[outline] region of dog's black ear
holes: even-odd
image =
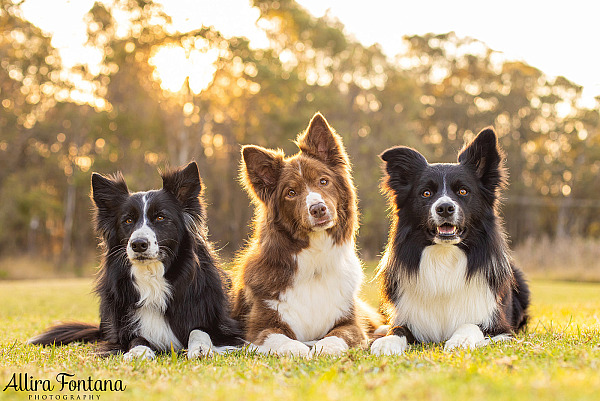
[[[168,192],[174,195],[177,200],[184,206],[189,202],[198,203],[198,198],[202,190],[202,184],[197,163],[194,161],[189,163],[186,167],[160,173],[163,181],[163,189]]]
[[[504,166],[504,154],[499,146],[496,134],[492,126],[482,130],[475,138],[472,142],[465,146],[458,156],[458,162],[463,165],[471,169],[479,179],[484,192],[493,200],[497,191],[506,186],[507,180],[507,172]]]
[[[91,197],[99,212],[100,213],[104,213],[118,210],[118,206],[129,196],[129,192],[123,176],[120,172],[118,172],[111,176],[106,176],[96,173],[92,173],[91,181],[92,185],[92,192]]]
[[[385,191],[391,196],[395,196],[397,206],[401,208],[408,197],[413,184],[418,174],[427,167],[428,163],[424,156],[417,151],[411,148],[402,146],[398,146],[386,150],[380,156],[385,163],[385,168],[386,176],[382,184]]]
[[[298,136],[296,143],[302,152],[307,154],[322,161],[328,165],[333,167],[341,165],[349,166],[349,161],[340,136],[335,133],[322,114],[316,113],[311,120],[306,130]]]
[[[256,146],[249,145],[242,148],[242,155],[241,178],[242,182],[249,194],[252,194],[262,201],[266,203],[275,190],[277,186],[283,165],[284,154],[281,150],[275,151]]]

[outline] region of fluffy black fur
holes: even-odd
[[[225,272],[218,267],[207,237],[204,205],[200,197],[202,187],[197,165],[194,161],[186,167],[162,173],[163,189],[141,193],[130,193],[121,173],[108,177],[93,173],[92,178],[92,198],[95,205],[95,227],[105,251],[96,286],[96,292],[100,299],[100,326],[81,323],[67,323],[55,326],[33,339],[29,343],[43,345],[64,344],[76,341],[99,342],[99,353],[125,352],[138,345],[145,345],[156,351],[169,351],[155,347],[152,338],[143,338],[136,334],[137,324],[134,318],[140,296],[135,286],[131,263],[126,250],[129,238],[143,215],[142,197],[145,193],[148,198],[148,216],[161,216],[160,220],[150,219],[149,225],[156,235],[160,247],[159,258],[165,268],[164,276],[171,288],[171,296],[168,300],[164,316],[178,340],[185,348],[191,330],[199,329],[209,334],[214,345],[236,345],[241,343],[242,334],[236,321],[230,318],[230,307],[228,293],[231,284]]]
[[[384,307],[393,308],[402,296],[400,281],[418,275],[422,254],[425,247],[444,241],[431,218],[431,207],[441,195],[442,185],[446,185],[448,196],[458,204],[462,215],[457,224],[455,235],[450,238],[451,243],[463,250],[467,257],[467,274],[464,280],[469,280],[476,275],[483,274],[499,305],[491,326],[486,329],[481,327],[484,334],[490,336],[517,331],[526,324],[529,301],[529,290],[522,273],[512,262],[502,221],[498,213],[500,192],[507,182],[507,173],[503,162],[504,156],[498,145],[496,134],[492,128],[486,128],[458,154],[458,164],[431,164],[416,150],[401,146],[388,149],[380,155],[385,163],[385,176],[383,186],[393,209],[393,218],[386,255],[380,269]],[[409,340],[413,337],[407,327],[396,327],[397,335],[406,335]],[[459,195],[464,188],[466,195]]]

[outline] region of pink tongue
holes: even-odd
[[[455,230],[455,227],[453,226],[448,225],[438,226],[438,232],[441,234],[453,234]]]

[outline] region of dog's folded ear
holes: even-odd
[[[417,151],[411,148],[402,146],[398,146],[386,150],[380,156],[385,163],[385,168],[386,176],[382,183],[383,188],[388,194],[388,196],[394,196],[398,207],[402,207],[409,194],[413,184],[416,180],[417,174],[425,169],[428,163],[424,156]]]
[[[129,192],[123,176],[120,172],[118,172],[111,176],[106,176],[96,173],[92,173],[91,181],[92,185],[92,192],[91,196],[94,203],[100,212],[104,212],[114,210],[118,210],[117,206],[129,195]]]
[[[491,126],[482,130],[475,138],[472,142],[465,146],[458,156],[458,162],[463,165],[470,168],[480,180],[483,189],[488,192],[488,198],[492,200],[496,191],[506,186],[507,182],[507,172],[504,166],[504,155],[498,144],[496,133]]]
[[[284,156],[282,150],[274,151],[257,146],[249,145],[242,148],[242,155],[241,178],[243,184],[250,195],[254,194],[257,198],[266,203],[276,189],[283,164],[283,160]]]
[[[167,171],[161,174],[163,182],[163,189],[168,192],[174,195],[177,200],[184,206],[189,202],[193,202],[194,205],[198,203],[198,198],[202,190],[202,184],[197,163],[195,161],[191,162],[185,167]]]
[[[340,136],[335,133],[321,113],[316,113],[311,120],[306,130],[298,136],[296,143],[302,152],[322,161],[328,165],[333,167],[341,165],[349,166],[348,157],[342,143]]]

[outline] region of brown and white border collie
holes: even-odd
[[[322,115],[317,112],[306,129],[295,141],[301,152],[287,158],[281,150],[271,150],[255,146],[243,146],[242,154],[241,180],[256,206],[253,232],[249,244],[236,260],[237,281],[234,317],[242,322],[248,340],[258,347],[258,352],[309,357],[318,354],[336,355],[366,342],[366,336],[357,312],[357,297],[363,278],[362,266],[355,249],[355,234],[358,227],[357,201],[350,173],[351,167],[340,137],[333,130]]]

